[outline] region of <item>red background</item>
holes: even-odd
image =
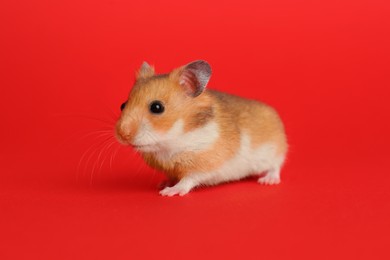
[[[1,52],[0,205],[0,259],[103,259],[176,258],[314,259],[389,259],[390,203],[388,158],[389,154],[389,115],[390,5],[388,1],[366,0],[289,1],[285,0],[198,1],[128,1],[118,0],[96,1],[37,1],[7,0],[0,3]],[[262,186],[251,180],[197,190],[184,197],[165,198],[159,196],[156,187],[164,176],[150,169],[128,148],[121,148],[110,165],[111,157],[120,145],[104,146],[103,140],[113,124],[134,80],[134,72],[144,60],[156,66],[157,72],[165,72],[196,59],[206,59],[212,66],[214,71],[209,87],[267,102],[277,108],[285,123],[291,147],[288,160],[282,172],[282,185],[272,187]]]

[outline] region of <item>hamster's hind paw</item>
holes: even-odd
[[[261,177],[258,179],[258,183],[259,183],[263,185],[276,185],[280,183],[280,179],[278,178],[271,177],[271,178],[267,176],[263,176],[265,177]]]
[[[280,180],[279,171],[271,170],[265,176],[261,176],[258,180],[258,183],[265,185],[276,185],[280,183]]]

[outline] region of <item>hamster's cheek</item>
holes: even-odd
[[[134,142],[137,145],[149,145],[154,144],[159,150],[163,150],[170,151],[175,150],[178,145],[184,134],[184,121],[180,119],[173,123],[173,125],[166,131],[159,129],[155,127],[146,119],[144,119],[135,137]]]
[[[165,150],[167,151],[171,151],[176,150],[176,148],[182,137],[184,133],[184,121],[180,119],[176,121],[175,121],[171,127],[168,131],[158,130],[160,129],[155,129],[154,134],[155,137],[159,140],[159,144],[160,148]]]
[[[174,123],[172,127],[169,131],[165,133],[160,135],[161,140],[161,144],[165,150],[172,152],[170,153],[189,152],[194,152],[205,151],[214,145],[220,136],[219,126],[216,122],[212,121],[201,127],[185,132],[185,124],[184,120],[180,119]]]
[[[218,125],[216,122],[212,121],[203,126],[185,133],[185,123],[183,119],[176,120],[168,131],[164,131],[160,129],[156,129],[147,119],[143,119],[143,122],[141,123],[134,140],[133,144],[138,150],[152,152],[164,151],[172,154],[185,151],[204,151],[213,146],[220,136],[220,130]]]
[[[140,123],[133,140],[133,145],[136,146],[141,146],[152,145],[156,143],[157,139],[155,135],[155,131],[148,120],[144,118]]]

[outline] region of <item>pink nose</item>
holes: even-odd
[[[127,145],[131,144],[134,137],[134,130],[131,124],[132,123],[124,122],[121,120],[119,120],[116,125],[116,132],[115,130],[116,136],[117,138],[120,143]]]

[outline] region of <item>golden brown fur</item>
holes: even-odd
[[[219,138],[210,148],[204,151],[193,152],[183,152],[176,154],[168,160],[161,160],[153,153],[142,153],[147,164],[166,173],[169,178],[179,180],[189,173],[194,172],[209,172],[219,167],[226,161],[235,156],[240,147],[240,135],[242,131],[247,132],[251,138],[251,143],[254,149],[262,144],[271,142],[277,144],[277,153],[284,154],[287,149],[286,139],[282,123],[275,110],[266,104],[211,90],[206,90],[200,95],[194,98],[186,93],[178,81],[181,70],[180,68],[168,74],[155,76],[153,71],[147,69],[142,72],[142,67],[123,114],[117,125],[117,134],[127,140],[132,140],[139,126],[140,118],[147,118],[154,128],[161,132],[167,132],[179,118],[184,120],[186,132],[202,127],[212,120],[219,125]],[[153,115],[149,113],[146,104],[157,98],[165,103],[167,108],[163,115]],[[123,120],[130,123],[121,124]]]

